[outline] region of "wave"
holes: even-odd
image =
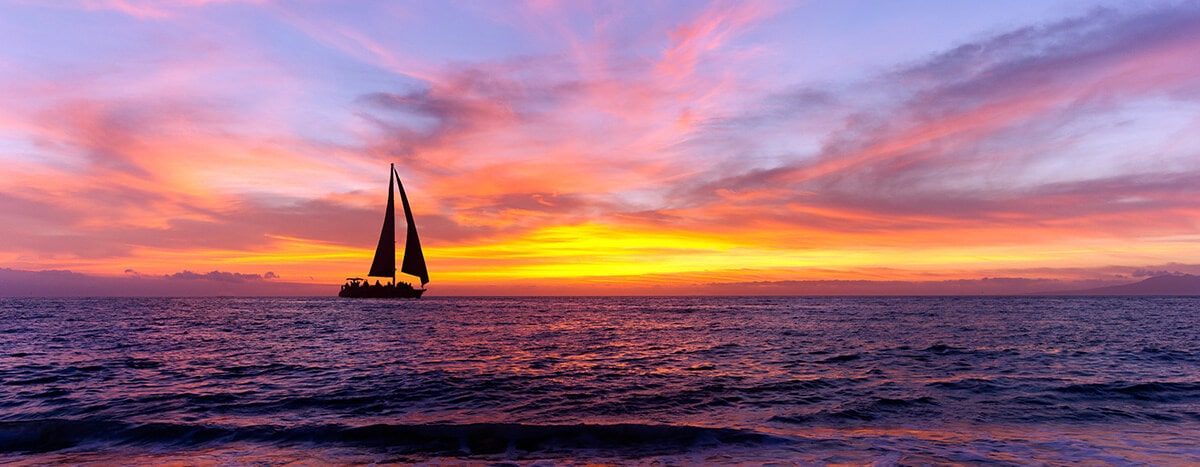
[[[354,427],[334,424],[285,427],[269,425],[234,426],[170,423],[150,423],[138,424],[109,420],[81,420],[46,419],[38,420],[0,422],[0,453],[43,453],[67,449],[86,444],[181,448],[232,442],[250,442],[281,445],[308,444],[337,444],[384,448],[390,452],[423,453],[443,455],[480,455],[519,451],[528,453],[564,450],[598,450],[635,451],[642,454],[681,452],[694,448],[736,445],[751,446],[784,442],[782,438],[747,430],[674,425],[612,424],[541,425],[489,423],[465,424],[380,424]]]
[[[1162,382],[1153,381],[1139,383],[1123,382],[1076,384],[1053,388],[1054,391],[1063,394],[1069,399],[1129,399],[1159,402],[1174,402],[1196,400],[1200,399],[1200,382]]]
[[[820,360],[815,363],[840,363],[852,361],[860,359],[862,356],[857,353],[839,355]]]
[[[1154,347],[1144,347],[1137,355],[1138,357],[1153,361],[1170,362],[1195,362],[1200,361],[1200,352],[1194,352],[1171,349],[1165,349]]]
[[[818,424],[824,422],[871,421],[886,417],[900,415],[910,420],[919,416],[934,414],[940,405],[935,399],[926,396],[911,398],[898,398],[876,397],[864,402],[845,403],[813,413],[792,415],[778,415],[771,417],[769,421],[796,425],[809,424]]]
[[[975,378],[965,378],[955,380],[931,382],[926,384],[927,387],[949,391],[963,391],[978,395],[985,395],[1001,393],[1014,387],[1013,383],[1007,380],[1001,379]]]

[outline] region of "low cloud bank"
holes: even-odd
[[[95,297],[118,296],[294,296],[333,295],[337,285],[306,284],[285,282],[274,272],[267,272],[263,274],[220,271],[215,270],[205,273],[198,273],[186,270],[172,274],[160,275],[144,275],[132,269],[126,269],[121,277],[96,276],[64,270],[27,271],[0,267],[0,296],[13,297]]]
[[[196,280],[206,280],[233,283],[242,283],[252,281],[261,281],[265,279],[270,279],[279,277],[272,272],[268,272],[264,275],[256,274],[248,274],[217,271],[216,270],[203,274],[199,274],[185,269],[184,271],[164,276],[169,279]]]

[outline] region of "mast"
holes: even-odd
[[[420,277],[422,288],[429,282],[428,274],[411,209],[401,181],[392,165],[392,172],[398,186],[407,225],[407,232],[404,256],[402,261],[401,272],[415,276]]]
[[[389,173],[388,199],[384,222],[374,258],[368,276],[383,277],[391,277],[394,284],[396,275],[395,258],[395,216],[393,186],[394,164]]]

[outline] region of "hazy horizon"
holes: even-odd
[[[489,296],[493,297],[570,296],[1012,296],[1046,294],[1067,294],[1101,288],[1141,283],[1148,276],[1102,281],[1071,281],[1004,277],[939,281],[896,281],[828,280],[720,283],[674,284],[670,287],[622,284],[604,287],[523,283],[468,287],[461,286],[431,287],[431,296],[448,297]],[[163,298],[208,296],[247,297],[328,297],[336,295],[337,285],[291,282],[272,276],[232,274],[213,271],[206,273],[186,272],[160,276],[100,277],[65,271],[22,271],[0,268],[0,297],[15,298],[130,297],[159,297]],[[1188,286],[1171,288],[1165,295],[1200,294],[1198,283]],[[1132,295],[1161,295],[1165,292],[1136,292]],[[1181,275],[1196,279],[1197,275]]]

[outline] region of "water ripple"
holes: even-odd
[[[828,462],[874,453],[882,438],[861,438],[861,433],[884,432],[915,450],[932,449],[946,437],[972,435],[961,443],[980,446],[976,456],[1004,463],[1013,453],[977,440],[997,438],[1051,460],[1058,447],[1021,438],[1031,430],[1091,443],[1115,437],[1133,442],[1161,442],[1166,433],[1200,435],[1200,300],[1185,298],[667,298],[435,298],[404,302],[321,299],[112,299],[0,300],[0,453],[48,453],[122,449],[144,445],[202,449],[234,443],[381,446],[389,452],[439,452],[452,457],[497,452],[574,452],[592,445],[617,450],[631,442],[634,457],[654,451],[655,438],[676,453],[710,440],[779,453],[832,449]],[[1160,451],[1164,460],[1187,450]],[[47,462],[87,460],[46,458]]]

